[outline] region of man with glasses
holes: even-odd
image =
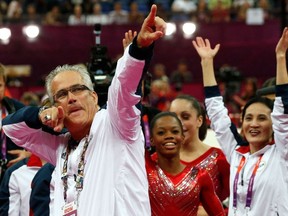
[[[115,75],[108,92],[107,108],[99,109],[97,93],[93,90],[93,86],[88,71],[80,67],[64,65],[58,67],[49,74],[46,79],[46,89],[53,106],[41,108],[38,116],[39,109],[30,107],[24,108],[5,119],[3,128],[6,134],[13,139],[16,144],[24,147],[52,164],[56,166],[52,177],[55,185],[54,196],[54,208],[53,215],[97,215],[101,216],[112,215],[122,216],[135,215],[141,215],[146,216],[151,214],[148,193],[148,187],[144,157],[144,139],[140,124],[140,111],[135,105],[139,103],[141,97],[136,92],[146,62],[152,55],[154,41],[163,36],[166,24],[162,19],[156,16],[157,8],[154,4],[149,14],[145,20],[138,35],[130,46],[126,48],[122,58],[118,61]],[[47,128],[53,128],[56,133],[65,128],[70,132],[58,135],[45,132]]]

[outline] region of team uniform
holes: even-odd
[[[82,139],[75,148],[67,148],[67,143],[71,140],[69,133],[56,136],[41,130],[41,123],[38,117],[38,109],[34,107],[24,108],[19,112],[7,117],[4,122],[3,128],[5,132],[15,143],[36,154],[55,166],[52,178],[55,182],[54,199],[54,210],[53,215],[63,215],[62,208],[65,204],[78,200],[77,215],[95,215],[104,216],[108,215],[127,216],[141,215],[146,216],[151,214],[148,191],[148,182],[145,168],[144,151],[144,138],[140,123],[140,110],[135,105],[140,102],[141,96],[135,94],[137,88],[141,78],[146,59],[152,56],[152,46],[145,49],[139,49],[135,42],[126,49],[122,58],[118,61],[115,75],[108,92],[107,108],[100,110],[96,113],[88,136]],[[75,176],[78,177],[79,165],[83,147],[87,148],[84,161],[84,178],[79,180],[83,187],[81,193],[77,192]]]
[[[213,189],[213,183],[208,173],[204,170],[199,169],[195,167],[187,166],[185,168],[182,172],[174,176],[162,170],[156,162],[146,157],[146,167],[149,184],[149,192],[152,214],[154,216],[196,216],[200,202],[207,203],[213,203],[213,208],[206,207],[206,210],[212,215],[217,216],[221,216],[225,215],[224,211],[220,202]],[[207,185],[209,185],[211,190],[207,192]],[[206,194],[202,191],[206,190]]]
[[[215,191],[217,195],[221,201],[225,200],[229,195],[229,180],[230,168],[228,163],[223,152],[218,148],[212,147],[196,159],[190,162],[187,162],[183,160],[180,162],[187,166],[191,166],[199,168],[207,171],[211,178],[214,186]],[[158,158],[157,153],[153,153],[151,157],[153,161],[157,161]]]
[[[52,164],[48,163],[47,163],[41,167],[32,180],[31,185],[31,191],[29,203],[30,203],[30,211],[29,216],[52,216],[51,210],[53,207],[53,197],[54,185],[52,179],[52,174],[55,168]]]
[[[213,147],[209,149],[203,154],[196,159],[190,162],[188,162],[181,160],[182,163],[186,165],[194,166],[200,169],[203,169],[207,171],[211,178],[214,186],[215,191],[217,195],[221,201],[225,200],[229,195],[229,181],[230,167],[221,149]]]
[[[29,202],[31,190],[31,182],[38,170],[42,167],[42,163],[40,159],[36,156],[32,154],[29,159],[27,158],[23,159],[6,170],[3,180],[0,187],[0,200],[1,205],[0,210],[0,215],[5,216],[5,215],[14,216],[19,216],[17,215],[25,216],[29,216]]]
[[[227,110],[224,106],[223,99],[217,86],[205,87],[205,92],[206,96],[205,103],[208,115],[211,122],[211,126],[223,151],[230,166],[230,191],[229,216],[241,216],[245,215],[249,216],[262,215],[260,216],[286,215],[288,211],[288,178],[287,174],[288,160],[288,154],[287,150],[288,144],[288,118],[287,114],[288,106],[288,85],[277,86],[276,97],[272,114],[272,118],[275,144],[271,143],[266,146],[262,149],[250,155],[249,145],[244,146],[243,141],[238,133],[236,128],[231,122]]]

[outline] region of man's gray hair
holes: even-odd
[[[74,71],[78,73],[81,77],[84,84],[85,85],[92,91],[94,91],[93,84],[89,73],[85,67],[84,66],[74,65],[66,65],[68,64],[62,66],[58,66],[48,74],[45,81],[46,91],[49,97],[52,104],[54,104],[54,100],[51,87],[51,84],[54,78],[60,73],[70,71]]]

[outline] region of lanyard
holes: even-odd
[[[255,163],[255,165],[251,176],[249,182],[247,191],[246,204],[245,208],[250,209],[251,207],[252,197],[252,193],[254,182],[255,177],[261,161],[263,154],[258,158],[256,165]],[[243,156],[238,167],[234,180],[233,189],[233,207],[235,211],[237,208],[237,185],[239,177],[240,172],[244,166],[245,162],[245,157]]]
[[[1,128],[1,140],[2,144],[1,147],[2,159],[4,160],[8,159],[6,157],[7,144],[6,141],[6,137],[4,132]]]
[[[4,131],[2,129],[2,123],[1,126],[1,147],[2,159],[5,160],[6,160],[6,149],[7,151],[6,137]],[[1,112],[1,116],[2,120],[6,117],[7,113],[6,115],[6,109],[2,106]]]
[[[145,114],[142,118],[144,127],[145,139],[145,145],[148,150],[151,146],[150,139],[149,123],[148,120],[148,116],[146,115]]]
[[[84,177],[84,173],[85,163],[84,158],[85,160],[85,154],[88,147],[89,143],[91,139],[88,139],[88,136],[86,136],[84,145],[81,153],[80,160],[78,166],[78,171],[76,176],[76,174],[74,175],[75,179],[74,179],[76,183],[75,187],[77,191],[77,202],[78,204],[78,200],[81,190],[82,192],[83,187]],[[68,174],[67,170],[68,164],[68,158],[71,150],[71,146],[68,145],[66,151],[65,161],[64,161],[61,179],[62,179],[63,184],[64,188],[64,192],[63,192],[65,203],[67,200],[68,180]]]

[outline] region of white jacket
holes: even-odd
[[[231,126],[231,121],[228,115],[228,112],[223,103],[223,98],[218,94],[219,96],[210,97],[206,90],[206,97],[205,102],[212,129],[215,131],[216,137],[230,165],[230,193],[229,216],[235,215],[240,216],[277,216],[288,215],[288,182],[287,178],[288,156],[287,150],[288,146],[288,115],[284,113],[283,105],[281,97],[277,97],[274,106],[272,117],[274,133],[275,144],[267,146],[253,154],[249,154],[249,148],[244,146],[239,145],[241,141],[235,127]],[[246,202],[248,184],[254,168],[261,154],[263,154],[261,161],[254,180],[254,184],[252,192],[252,201],[250,210],[245,208]],[[246,159],[246,163],[240,173],[237,186],[237,210],[233,209],[233,185],[238,166],[243,155]],[[213,87],[217,91],[217,87]]]
[[[108,98],[107,109],[102,109],[95,114],[89,136],[91,140],[85,155],[84,184],[79,200],[78,216],[146,216],[151,214],[148,192],[148,184],[145,167],[144,154],[144,138],[140,124],[140,110],[135,105],[139,102],[141,97],[135,94],[138,85],[141,78],[145,61],[136,59],[128,54],[128,47],[123,57],[118,61],[115,75],[109,89]],[[63,155],[66,151],[66,147],[68,139],[68,134],[56,136],[45,132],[40,129],[30,128],[24,120],[25,116],[16,117],[22,113],[18,112],[13,117],[15,121],[9,122],[9,118],[3,128],[5,132],[16,144],[21,146],[37,155],[56,166],[52,177],[55,183],[54,200],[54,215],[62,215],[61,209],[64,204],[63,187],[63,183],[61,179],[61,174],[64,160]],[[79,158],[85,141],[85,137],[79,144],[75,150],[70,153],[68,163],[68,185],[67,198],[68,202],[75,200],[77,195],[75,187],[75,183],[73,175],[77,173]]]

